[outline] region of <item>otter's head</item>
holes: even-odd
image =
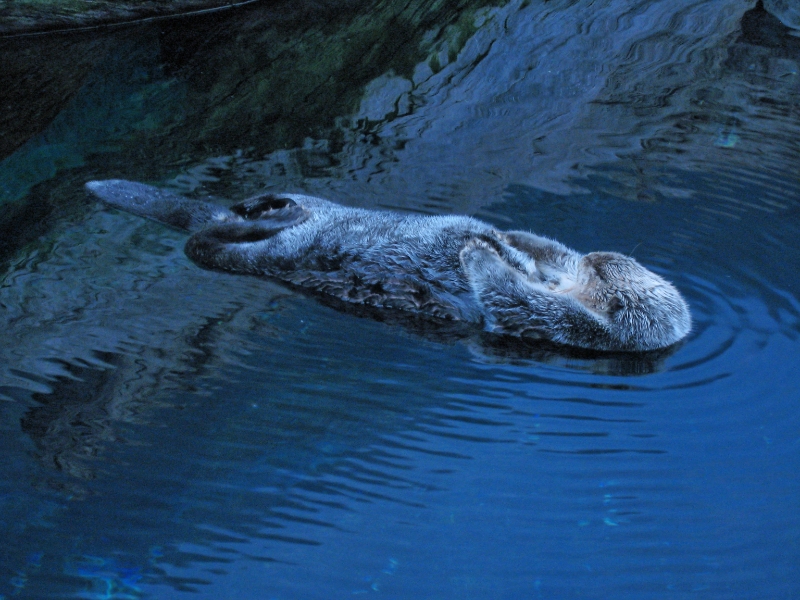
[[[645,268],[632,258],[613,252],[593,252],[582,257],[578,265],[577,284],[573,295],[590,310],[605,319],[623,347],[632,350],[649,350],[672,345],[687,335],[691,326],[691,320],[687,304],[673,285],[658,275]]]

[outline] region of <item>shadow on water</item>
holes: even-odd
[[[0,172],[0,304],[5,342],[0,346],[0,504],[0,597],[325,597],[382,591],[404,597],[714,597],[793,598],[798,523],[796,378],[800,316],[797,252],[799,147],[797,13],[780,2],[604,2],[414,3],[355,2],[338,11],[264,3],[230,13],[64,36],[0,41],[3,111]],[[666,353],[643,356],[598,356],[320,302],[271,282],[198,270],[183,255],[184,234],[87,203],[82,183],[113,176],[152,182],[195,197],[243,198],[265,189],[314,193],[349,204],[433,213],[472,213],[502,228],[530,229],[581,250],[623,251],[674,282],[691,304],[695,328],[685,344]]]
[[[537,364],[568,365],[572,368],[610,375],[621,376],[640,375],[657,372],[662,367],[664,359],[674,353],[682,344],[655,351],[634,353],[630,352],[607,352],[570,347],[545,340],[534,340],[486,333],[470,324],[437,320],[399,311],[392,311],[346,302],[331,296],[314,294],[310,296],[323,305],[354,317],[368,319],[401,329],[415,336],[434,343],[450,345],[460,343],[469,348],[474,358],[488,361],[511,362],[519,364]]]
[[[736,41],[745,44],[764,47],[779,51],[773,57],[797,59],[800,55],[800,39],[796,34],[796,29],[791,28],[779,18],[766,10],[763,0],[758,0],[755,7],[743,14],[741,22],[741,37]]]

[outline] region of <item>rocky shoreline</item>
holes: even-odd
[[[261,1],[256,0],[144,0],[119,2],[112,0],[9,0],[0,7],[0,37],[38,34],[61,31],[72,31],[87,28],[135,22],[147,19],[161,18],[209,11],[224,10]]]

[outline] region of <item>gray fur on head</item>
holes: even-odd
[[[483,325],[488,331],[515,336],[539,338],[582,348],[615,351],[644,351],[670,346],[689,334],[691,323],[687,305],[676,289],[668,282],[625,255],[602,251],[582,255],[552,240],[521,231],[502,232],[478,220],[462,216],[422,216],[344,207],[322,199],[298,194],[262,195],[228,208],[181,197],[149,186],[120,180],[89,182],[86,188],[110,205],[194,232],[186,244],[186,255],[202,267],[246,274],[272,277],[352,303],[413,312],[441,319],[464,321]]]

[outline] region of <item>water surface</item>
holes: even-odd
[[[0,598],[337,598],[366,595],[399,598],[796,598],[800,593],[800,436],[798,430],[800,162],[799,47],[794,12],[777,2],[531,2],[444,10],[421,4],[354,3],[342,14],[281,12],[259,5],[221,15],[32,40],[4,40],[0,53],[17,61],[17,87],[4,91],[17,112],[3,124],[0,309],[5,334],[0,349],[0,533]],[[262,189],[311,192],[351,205],[439,214],[470,213],[504,228],[530,229],[578,249],[623,251],[675,282],[691,306],[695,327],[686,342],[666,353],[603,356],[494,338],[471,330],[439,328],[395,315],[340,310],[271,282],[199,270],[183,256],[183,233],[98,206],[81,189],[85,180],[119,176],[154,183],[189,195],[235,201]],[[72,70],[55,69],[49,59],[69,52]]]

